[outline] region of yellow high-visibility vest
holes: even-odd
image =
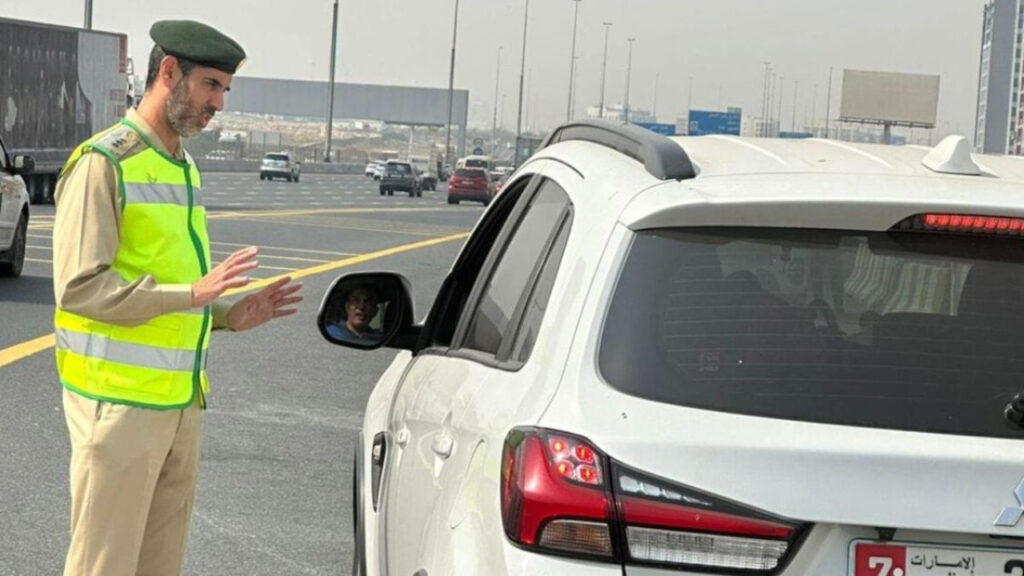
[[[98,321],[57,308],[55,318],[57,371],[63,386],[88,398],[155,409],[179,409],[191,405],[198,393],[201,403],[209,388],[205,367],[211,326],[211,311],[209,307],[158,316],[134,327]],[[121,216],[120,243],[112,267],[128,284],[149,273],[160,284],[192,284],[206,274],[210,267],[210,251],[205,212],[200,195],[201,183],[199,171],[189,156],[183,163],[156,149],[139,128],[125,119],[118,124],[90,138],[73,152],[62,172],[62,178],[86,151],[103,154],[113,162],[118,176]]]

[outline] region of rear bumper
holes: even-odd
[[[380,187],[381,189],[397,191],[405,191],[410,192],[416,189],[416,184],[404,181],[380,180]]]
[[[292,171],[288,169],[276,168],[261,168],[260,171],[261,175],[274,176],[279,176],[284,177],[293,175]]]

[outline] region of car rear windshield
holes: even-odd
[[[266,160],[283,161],[288,162],[288,156],[283,154],[268,154],[263,158]]]
[[[486,175],[484,171],[479,169],[469,169],[461,168],[456,170],[454,176],[462,178],[486,178]]]
[[[638,232],[622,269],[603,327],[598,366],[607,383],[624,393],[664,403],[734,413],[813,422],[977,436],[1024,438],[1024,431],[1007,423],[1003,412],[1016,393],[1024,392],[1024,240],[902,232],[884,233],[847,231],[728,229],[703,228]]]
[[[389,174],[403,174],[410,173],[411,169],[409,165],[403,164],[387,164],[386,167],[386,172]]]

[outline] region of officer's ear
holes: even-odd
[[[161,60],[159,67],[158,78],[169,90],[176,84],[181,72],[178,60],[175,56],[165,55]]]

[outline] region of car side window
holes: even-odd
[[[463,348],[496,355],[509,332],[511,322],[520,306],[525,303],[530,289],[541,272],[544,261],[565,219],[570,203],[567,195],[556,183],[545,179],[540,185],[499,258],[478,299],[467,328]]]
[[[516,214],[520,199],[535,181],[530,176],[518,179],[497,197],[467,243],[440,290],[429,314],[418,349],[450,346],[453,341],[456,329],[472,290],[487,259],[508,221]]]
[[[535,344],[541,323],[543,319],[567,242],[572,223],[572,213],[571,209],[566,212],[554,242],[546,257],[531,295],[525,304],[517,332],[511,346],[511,350],[507,357],[515,363],[525,363],[528,359]],[[504,355],[499,352],[499,357]]]

